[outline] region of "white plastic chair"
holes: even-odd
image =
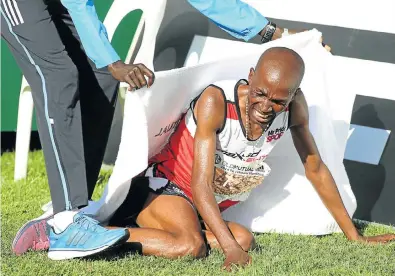
[[[155,49],[155,43],[159,28],[163,18],[167,0],[136,0],[132,1],[128,0],[115,0],[108,13],[104,21],[108,34],[110,40],[123,17],[127,15],[131,11],[141,9],[143,13],[132,42],[127,56],[126,61],[130,60],[135,50],[136,46],[144,25],[145,25],[144,33],[141,46],[133,63],[144,63],[149,68],[153,68],[153,61]]]
[[[144,25],[145,29],[140,49],[133,63],[143,63],[149,68],[153,69],[153,61],[156,37],[163,18],[167,0],[115,0],[112,5],[104,21],[110,42],[116,30],[123,18],[132,11],[142,9],[143,13],[128,52],[125,62],[129,62],[135,50]],[[31,89],[25,78],[23,76],[19,100],[15,156],[14,181],[26,178],[31,131],[33,104]],[[127,84],[121,82],[119,93],[123,99],[126,92]]]
[[[28,156],[30,144],[31,133],[31,129],[33,113],[33,99],[31,93],[31,89],[24,76],[22,76],[22,81],[19,100],[18,113],[17,123],[16,140],[15,158],[14,179],[16,181],[25,178],[27,173]]]

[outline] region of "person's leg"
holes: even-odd
[[[23,73],[31,87],[37,118],[38,128],[43,149],[54,212],[63,214],[65,210],[76,210],[80,207],[86,205],[88,201],[88,193],[85,169],[80,103],[79,99],[78,72],[77,68],[69,57],[51,17],[44,2],[40,0],[32,1],[2,1],[1,6],[2,36],[9,46]],[[23,231],[18,232],[17,242],[13,245],[15,253],[23,253],[24,249],[20,252],[16,247],[24,241],[27,235],[33,234],[38,231],[31,231],[36,225],[35,221],[24,226]],[[107,237],[99,241],[106,246],[118,242],[112,237]],[[121,240],[127,235],[122,231],[111,232]],[[74,212],[72,217],[67,217],[69,222],[64,229],[74,222]],[[96,253],[88,251],[83,253],[89,254]],[[98,245],[89,244],[98,249]],[[60,242],[58,235],[56,240]],[[51,243],[52,248],[55,243]]]
[[[174,258],[181,256],[190,255],[197,257],[202,257],[206,254],[207,248],[207,243],[210,248],[221,248],[217,240],[206,224],[200,222],[195,208],[186,196],[174,183],[169,183],[154,193],[150,192],[149,181],[145,176],[133,179],[128,194],[125,200],[115,213],[109,223],[109,228],[115,228],[120,226],[128,228],[130,235],[128,242],[134,245],[133,247],[146,255],[165,256],[163,257]],[[248,251],[255,248],[255,240],[253,235],[248,229],[241,225],[234,222],[226,222],[231,232],[243,250]],[[201,228],[202,223],[205,230]]]
[[[233,222],[228,222],[229,221],[226,222],[228,227],[235,239],[243,250],[246,251],[253,250],[256,246],[255,239],[252,233],[245,227],[237,223]],[[204,232],[209,246],[210,248],[214,248],[221,249],[221,248],[216,238],[205,223],[204,224],[205,228]]]
[[[147,202],[144,208],[137,218],[136,222],[142,228],[135,228],[129,229],[130,237],[128,241],[142,244],[142,254],[149,255],[161,256],[169,258],[175,258],[188,255],[196,258],[200,258],[206,256],[207,249],[201,227],[196,212],[187,200],[179,196],[167,195],[156,195],[151,193]]]
[[[60,5],[52,5],[49,9],[60,37],[71,59],[76,66],[78,71],[79,96],[81,108],[83,141],[86,181],[88,189],[88,196],[90,200],[98,178],[108,139],[117,99],[119,82],[113,78],[107,67],[97,69],[93,62],[87,57],[83,49],[76,29],[66,9]]]
[[[9,46],[23,74],[31,87],[41,143],[44,153],[49,185],[55,213],[80,207],[87,204],[87,193],[84,166],[81,119],[78,84],[78,70],[69,56],[59,36],[56,28],[44,2],[40,0],[33,0],[29,1],[2,1],[2,36]],[[6,12],[10,2],[18,5],[19,12],[23,18],[23,23],[13,26],[11,21],[14,17]]]
[[[110,222],[109,228],[120,226],[135,225],[137,226],[128,228],[130,235],[128,242],[133,245],[145,255],[149,255],[160,256],[168,258],[175,258],[189,255],[196,258],[200,258],[206,255],[207,249],[203,234],[197,214],[195,210],[189,202],[183,197],[175,195],[159,195],[148,191],[148,182],[142,183],[133,183],[126,200],[116,212]]]

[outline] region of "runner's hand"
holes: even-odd
[[[249,256],[247,252],[246,252],[240,248],[235,248],[225,253],[226,258],[222,267],[228,271],[231,271],[233,265],[244,267],[245,266],[251,264],[252,260],[251,256]]]
[[[360,236],[355,240],[358,241],[363,242],[371,244],[382,244],[390,242],[395,242],[395,234],[383,234],[383,235],[364,237],[365,236]]]

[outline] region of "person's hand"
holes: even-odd
[[[321,37],[320,40],[320,42],[325,49],[329,52],[331,52],[331,48],[330,46],[325,44],[323,41],[323,37]],[[288,32],[290,35],[306,31],[307,30],[305,30],[298,31],[298,30],[289,29]],[[281,34],[280,38],[281,37],[283,32],[284,32],[284,29],[280,28],[279,27]]]
[[[395,242],[395,234],[384,234],[382,235],[374,236],[370,236],[366,237],[361,235],[356,238],[356,241],[372,244],[378,244],[378,243],[382,244],[387,243],[392,241]]]
[[[153,83],[155,78],[154,73],[143,64],[126,64],[122,61],[118,61],[109,65],[108,68],[113,77],[117,80],[121,82],[125,82],[129,84],[129,90],[133,90],[138,89],[145,86],[150,87]],[[148,78],[148,84],[145,78],[146,75]]]
[[[225,256],[226,258],[222,267],[228,271],[231,271],[233,265],[239,266],[243,267],[249,264],[251,264],[252,260],[251,256],[240,247],[235,248],[225,252]]]
[[[323,41],[323,37],[321,37],[320,41],[324,48],[329,52],[331,52],[331,47],[330,46],[325,44]]]
[[[272,40],[278,39],[281,38],[284,32],[284,29],[279,27],[277,27],[275,32],[272,38]],[[288,29],[288,34],[290,35],[306,31],[308,30],[302,30]],[[329,52],[331,52],[331,47],[323,42],[323,37],[321,37],[320,42],[325,49]]]

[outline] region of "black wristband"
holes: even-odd
[[[274,34],[276,30],[276,24],[272,22],[270,22],[265,26],[264,30],[264,34],[262,35],[261,42],[264,43],[271,41]]]

